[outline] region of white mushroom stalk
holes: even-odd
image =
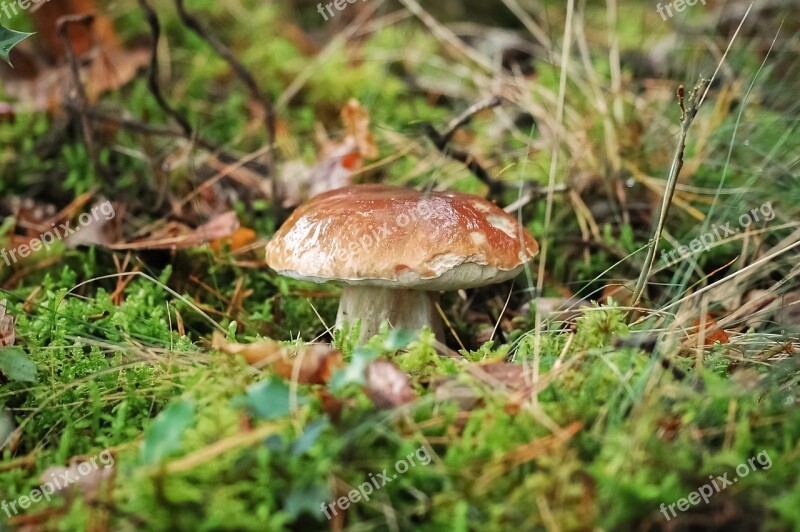
[[[411,331],[416,331],[428,327],[433,331],[439,341],[443,341],[444,336],[441,316],[436,306],[439,298],[438,292],[412,289],[397,289],[380,286],[358,285],[348,285],[343,288],[336,323],[339,329],[346,323],[354,324],[360,320],[359,342],[363,343],[378,333],[382,324],[387,321],[391,327]]]

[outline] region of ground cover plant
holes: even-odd
[[[56,0],[0,14],[0,530],[790,530],[800,528],[800,361],[798,357],[800,242],[798,2],[791,0],[744,2],[569,2],[511,0],[422,3],[415,0],[315,3],[306,1]],[[369,182],[468,193],[494,201],[536,237],[541,251],[517,279],[499,284],[444,293],[438,304],[446,332],[394,330],[388,323],[366,343],[359,342],[359,323],[334,328],[341,287],[280,276],[265,263],[265,246],[293,210],[318,192]],[[364,247],[371,254],[386,254],[393,242],[377,233]]]

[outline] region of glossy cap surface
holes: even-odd
[[[266,254],[267,263],[280,274],[299,279],[321,282],[329,281],[431,290],[445,290],[474,287],[503,281],[518,275],[526,264],[538,253],[538,244],[528,231],[512,217],[494,204],[480,197],[454,192],[423,193],[414,189],[384,185],[353,185],[316,196],[295,211],[267,245]]]

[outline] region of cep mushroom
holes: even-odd
[[[531,234],[512,217],[494,204],[476,196],[453,192],[424,193],[413,189],[384,185],[353,185],[319,195],[297,208],[266,247],[267,264],[280,274],[297,279],[318,282],[336,281],[344,284],[337,319],[337,328],[346,322],[361,321],[360,342],[365,341],[375,335],[384,321],[397,328],[416,331],[428,325],[441,340],[443,333],[442,322],[436,307],[440,291],[471,288],[502,282],[517,276],[538,252],[538,244]]]

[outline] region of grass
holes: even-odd
[[[604,6],[580,6],[572,13],[550,1],[538,19],[553,42],[532,77],[485,70],[470,54],[437,38],[439,28],[380,6],[371,27],[312,56],[286,30],[287,21],[302,20],[324,36],[327,29],[300,5],[202,1],[189,7],[228,44],[277,102],[297,77],[309,76],[279,112],[278,158],[315,161],[314,122],[321,121],[333,136],[340,134],[338,110],[353,96],[369,110],[381,157],[356,179],[487,193],[483,184],[424,140],[423,123],[442,125],[491,90],[506,98],[500,110],[478,114],[456,140],[505,181],[567,184],[570,192],[524,203],[517,212],[522,222],[549,247],[539,276],[539,261],[515,283],[444,296],[442,307],[452,327],[444,351],[427,331],[414,335],[387,329],[364,347],[355,346],[356,331],[328,332],[336,314],[338,288],[280,278],[263,266],[263,244],[277,228],[270,201],[223,180],[213,193],[229,198],[242,223],[261,238],[245,251],[195,249],[133,253],[61,245],[0,270],[0,285],[16,324],[16,344],[36,369],[36,380],[0,380],[0,501],[17,502],[46,481],[48,468],[85,462],[108,448],[114,460],[113,476],[42,501],[9,516],[0,506],[0,528],[163,530],[419,530],[753,529],[800,529],[797,325],[747,305],[745,297],[760,289],[782,298],[797,288],[798,150],[796,80],[782,77],[780,65],[796,60],[797,37],[789,20],[753,13],[767,30],[739,34],[691,130],[656,263],[640,305],[630,306],[630,293],[642,268],[681,124],[672,81],[648,84],[625,62],[618,78],[608,36],[615,36],[622,50],[650,48],[673,30],[645,3],[621,2],[614,17]],[[98,142],[113,181],[98,174],[77,130],[68,126],[52,150],[43,150],[60,117],[20,112],[12,122],[0,122],[0,196],[25,196],[61,208],[85,191],[127,204],[120,220],[128,236],[176,212],[158,198],[182,199],[212,175],[198,147],[189,158],[182,139],[149,137],[121,129]],[[183,27],[169,6],[158,6],[171,62],[163,87],[203,138],[242,158],[262,147],[266,137],[252,113],[244,88],[203,42]],[[254,344],[274,355],[273,339],[294,355],[306,342],[329,341],[342,353],[342,365],[316,384],[298,374],[311,359],[289,356],[299,370],[287,372],[268,357],[255,366],[219,347],[223,344]],[[701,23],[701,35],[685,35],[669,66],[687,86],[712,73],[730,38]],[[672,265],[660,263],[660,250],[678,247],[768,201],[775,215]],[[363,369],[376,360],[392,361],[407,376],[415,400],[394,408],[379,408]],[[102,98],[102,104],[156,125],[170,124],[141,77]],[[334,501],[423,448],[429,458],[327,521],[319,505]],[[125,0],[108,9],[124,42],[135,43],[148,29],[135,2]],[[587,306],[567,320],[544,313],[543,304],[567,296],[587,299]],[[734,482],[680,513],[680,500],[725,475]],[[205,197],[196,197],[179,215],[200,224],[213,213]],[[569,17],[577,38],[562,64],[563,30]],[[714,332],[711,317],[728,332],[723,342],[704,342]],[[765,53],[783,19],[781,46]],[[499,202],[507,206],[520,196],[507,190]],[[628,287],[609,298],[609,287]]]

